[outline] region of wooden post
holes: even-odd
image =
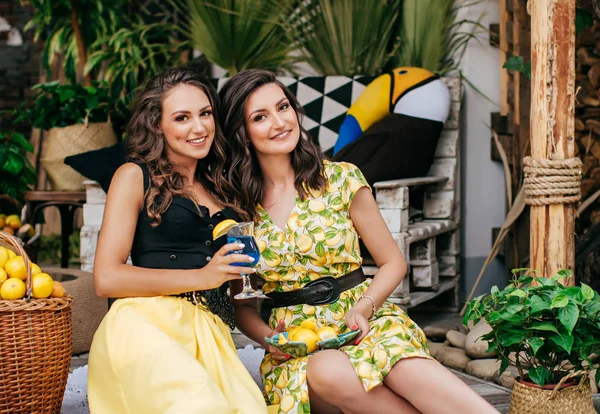
[[[532,77],[531,112],[531,155],[536,160],[545,159],[557,160],[574,157],[575,144],[574,135],[575,53],[575,18],[576,0],[529,0],[529,9],[531,20],[531,45]],[[554,204],[545,206],[531,206],[530,249],[531,267],[540,271],[540,276],[549,277],[556,275],[559,269],[574,269],[574,220],[575,208],[573,204]]]

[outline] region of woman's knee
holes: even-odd
[[[335,350],[324,350],[313,356],[309,360],[307,367],[307,379],[311,387],[320,392],[334,391],[344,394],[348,393],[353,394],[357,389],[356,385],[360,386],[358,379],[347,356],[342,352]]]

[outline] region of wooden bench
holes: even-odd
[[[452,99],[451,110],[435,153],[435,159],[426,177],[403,179],[375,183],[376,199],[383,217],[399,247],[403,251],[409,266],[409,275],[393,293],[390,300],[406,308],[414,307],[446,292],[447,299],[442,306],[445,310],[458,311],[459,306],[460,256],[459,221],[460,217],[460,164],[459,127],[461,84],[458,78],[442,78],[450,90]],[[423,220],[413,222],[409,222],[410,193],[418,187],[425,188],[423,203]],[[378,268],[364,265],[365,273],[374,274]]]

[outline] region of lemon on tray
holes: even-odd
[[[336,349],[344,345],[359,334],[359,330],[352,331],[337,335],[337,326],[324,325],[317,328],[320,324],[313,318],[308,318],[298,326],[289,327],[287,332],[278,333],[271,338],[265,337],[266,342],[282,351],[295,357],[302,357],[321,349]]]
[[[239,223],[234,220],[230,219],[227,219],[222,221],[215,226],[213,230],[213,240],[215,240],[223,236],[233,227]]]

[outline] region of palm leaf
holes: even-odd
[[[185,18],[182,24],[183,31],[193,47],[203,53],[209,61],[225,69],[230,77],[243,69],[254,68],[268,69],[280,73],[286,71],[294,73],[295,58],[289,56],[293,48],[286,41],[281,21],[288,16],[291,10],[292,0],[169,0]]]
[[[457,70],[468,45],[470,41],[476,39],[480,31],[485,29],[480,23],[481,18],[475,21],[467,19],[457,20],[459,9],[473,6],[482,2],[483,0],[468,2],[464,0],[404,0],[402,13],[401,34],[402,42],[397,54],[399,65],[421,67],[442,75]]]
[[[291,18],[287,22],[287,34],[298,46],[305,61],[315,70],[322,75],[343,75],[347,76],[362,75],[379,75],[389,62],[399,44],[397,33],[401,0],[390,0],[371,2],[360,0],[311,0],[300,2]]]

